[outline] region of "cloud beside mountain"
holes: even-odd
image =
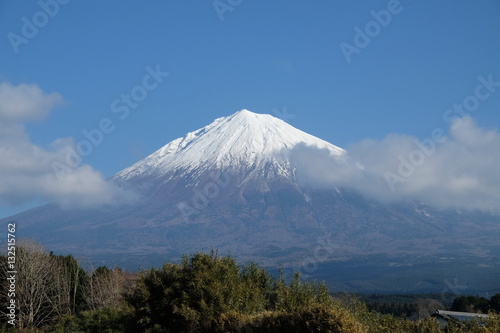
[[[322,187],[336,186],[353,188],[368,196],[386,202],[396,201],[404,199],[417,200],[441,208],[474,209],[500,211],[500,135],[498,131],[480,128],[471,117],[456,119],[450,126],[448,133],[443,133],[439,140],[426,139],[422,140],[411,136],[399,134],[390,134],[380,141],[372,140],[365,140],[350,146],[344,161],[330,156],[327,151],[317,150],[313,153],[303,147],[296,147],[291,154],[292,161],[299,164],[298,176],[302,182],[310,185]]]
[[[22,84],[15,86],[4,81],[0,86],[0,175],[0,205],[17,205],[32,202],[40,202],[49,201],[57,203],[63,207],[85,207],[98,204],[111,204],[122,196],[100,173],[88,165],[82,164],[73,168],[68,168],[69,172],[57,175],[53,167],[54,162],[64,163],[68,149],[75,145],[72,139],[58,139],[47,148],[41,147],[31,142],[24,126],[25,122],[42,119],[47,116],[52,109],[63,102],[62,96],[56,93],[45,94],[36,84]]]

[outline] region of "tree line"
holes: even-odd
[[[324,283],[304,281],[298,272],[286,279],[282,270],[276,278],[266,270],[254,263],[239,265],[231,256],[221,256],[215,251],[184,256],[180,263],[166,263],[160,268],[154,268],[134,274],[127,273],[118,268],[99,267],[86,272],[72,255],[63,256],[48,252],[35,242],[26,242],[16,247],[16,326],[11,326],[5,318],[1,324],[0,332],[54,333],[203,332],[376,332],[443,332],[434,318],[411,320],[370,310],[364,302],[352,296],[332,297]],[[486,326],[480,327],[475,323],[452,323],[446,328],[450,332],[500,332],[500,318],[492,313],[491,319]],[[1,310],[6,318],[9,299],[6,275],[7,270],[7,256],[1,256],[2,292],[0,296]]]
[[[101,267],[89,273],[83,269],[75,258],[71,255],[56,255],[52,252],[47,253],[43,247],[32,241],[25,241],[15,249],[15,294],[9,295],[8,276],[7,257],[2,255],[0,274],[2,289],[0,296],[1,308],[0,313],[6,315],[7,304],[14,298],[16,303],[15,325],[10,324],[15,331],[22,331],[28,329],[43,327],[55,323],[58,319],[73,316],[86,310],[95,310],[105,307],[118,307],[123,298],[123,293],[126,286],[127,275],[117,268],[112,270],[105,267]]]
[[[439,309],[447,309],[453,311],[477,313],[487,314],[489,312],[500,313],[500,294],[496,294],[489,299],[483,297],[470,295],[456,295],[450,294],[446,297],[452,301],[447,306],[442,294],[432,294],[380,295],[363,295],[359,296],[366,302],[368,309],[385,314],[390,314],[399,317],[414,319],[419,319],[428,317]]]

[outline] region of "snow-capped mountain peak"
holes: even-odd
[[[344,154],[344,150],[325,141],[297,129],[282,120],[267,114],[258,114],[244,109],[226,117],[218,118],[212,123],[185,136],[172,141],[149,156],[117,174],[117,178],[128,179],[138,175],[173,172],[180,169],[191,171],[198,168],[207,169],[217,168],[217,169],[249,167],[257,168],[268,163],[279,164],[286,163],[286,153],[299,144],[327,150],[334,156],[340,156]]]

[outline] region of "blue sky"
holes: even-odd
[[[31,146],[49,151],[64,138],[71,138],[75,144],[86,138],[82,132],[98,128],[103,118],[112,121],[112,128],[81,162],[91,167],[90,174],[106,178],[148,155],[168,142],[209,123],[216,118],[229,115],[243,108],[259,113],[282,114],[286,112],[294,116],[286,119],[293,126],[347,149],[366,139],[382,140],[392,133],[399,133],[422,139],[428,138],[436,127],[448,130],[450,124],[443,119],[446,110],[474,94],[480,77],[500,82],[500,3],[494,0],[433,2],[420,0],[386,1],[236,1],[117,1],[113,2],[40,0],[19,2],[0,1],[0,80],[6,89],[27,98],[38,88],[42,92],[29,116],[15,119],[16,129]],[[0,189],[0,217],[9,215],[52,198],[53,190],[38,186],[35,194],[31,193],[27,177],[25,182],[1,182]],[[500,123],[500,88],[483,99],[471,114],[477,126],[484,130],[498,130]],[[126,104],[113,102],[134,90],[146,94],[126,116],[115,109]],[[356,27],[366,34],[368,26],[369,42],[347,58],[340,45],[356,45]],[[170,74],[145,80],[150,89],[144,89],[145,77],[154,71]],[[1,178],[24,179],[19,170],[14,177],[10,177],[8,168],[4,168]],[[13,140],[4,135],[0,144],[6,149]],[[387,19],[383,24],[374,22],[377,15]],[[35,33],[24,25],[35,24]],[[31,87],[20,92],[24,83]],[[4,163],[11,155],[3,155]]]

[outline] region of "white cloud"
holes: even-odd
[[[56,93],[48,94],[44,94],[38,86],[33,84],[21,84],[17,86],[14,86],[7,82],[2,82],[0,85],[0,119],[10,122],[14,121],[21,122],[36,119],[40,119],[47,115],[50,110],[57,104],[63,101],[62,96]]]
[[[384,201],[392,201],[404,199],[416,200],[442,208],[458,208],[500,211],[500,132],[493,130],[486,130],[477,126],[471,118],[462,118],[455,121],[451,126],[444,140],[434,140],[430,138],[422,140],[406,135],[392,134],[379,141],[366,140],[349,147],[345,160],[337,160],[329,157],[326,151],[319,150],[312,153],[299,146],[292,154],[292,159],[299,164],[298,177],[305,183],[316,186],[336,186],[353,188],[368,196]],[[356,167],[356,163],[362,164],[362,168]]]
[[[16,86],[4,82],[0,86],[0,205],[20,205],[35,201],[49,201],[58,203],[63,207],[86,207],[94,205],[111,204],[129,198],[129,194],[125,194],[104,179],[101,174],[85,164],[67,168],[65,173],[57,174],[53,167],[53,162],[66,163],[68,149],[74,147],[73,139],[57,139],[48,150],[30,142],[23,123],[30,120],[41,119],[46,116],[54,106],[63,102],[62,97],[57,93],[45,94],[38,86],[23,84]]]

